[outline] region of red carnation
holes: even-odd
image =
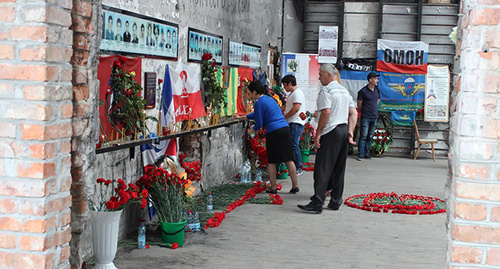
[[[304,112],[301,112],[299,115],[299,117],[303,120],[307,119],[306,118],[306,114],[305,116]]]
[[[178,243],[173,243],[171,247],[173,249],[177,249],[179,247]]]
[[[203,53],[202,60],[208,60],[212,59],[212,54],[210,53],[205,53],[204,55]]]
[[[159,84],[163,83],[163,79],[158,79],[158,84]]]
[[[140,208],[143,209],[147,206],[147,200],[143,198],[141,202],[141,204]]]

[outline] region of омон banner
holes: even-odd
[[[427,74],[427,63],[429,46],[427,43],[419,41],[414,42],[404,41],[397,41],[378,39],[377,42],[377,71],[398,73],[415,74]]]

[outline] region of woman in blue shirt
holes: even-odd
[[[290,133],[289,126],[285,119],[281,110],[276,101],[266,94],[267,90],[260,81],[252,81],[248,87],[252,99],[256,101],[254,107],[254,112],[244,116],[235,116],[235,118],[245,118],[255,120],[254,130],[259,130],[262,126],[266,131],[266,149],[268,160],[268,172],[271,185],[271,189],[266,192],[275,194],[277,193],[276,184],[277,163],[285,162],[292,180],[292,188],[289,193],[297,193],[299,190],[297,180],[296,166],[293,162],[294,158]]]

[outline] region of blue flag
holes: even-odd
[[[425,75],[413,74],[382,73],[379,79],[379,87],[381,96],[379,109],[387,111],[398,110],[415,111],[423,107],[425,98]]]
[[[416,117],[416,112],[414,111],[391,111],[391,119],[394,125],[413,126],[414,124],[414,120]]]

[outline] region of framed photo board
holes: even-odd
[[[204,53],[211,53],[217,64],[222,64],[223,38],[221,35],[217,35],[199,30],[192,28],[188,28],[188,62],[201,62]]]
[[[102,12],[102,19],[103,23],[102,28],[100,50],[112,54],[123,54],[140,55],[173,59],[177,59],[178,55],[178,25],[173,23],[120,9],[103,5]]]
[[[229,65],[234,66],[244,66],[252,68],[260,68],[260,61],[261,47],[252,44],[241,42],[237,42],[229,40]]]

